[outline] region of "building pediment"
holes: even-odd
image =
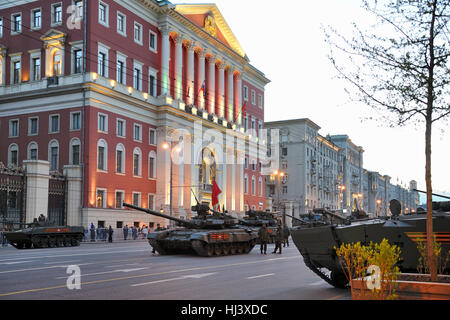
[[[64,41],[66,37],[66,35],[65,33],[55,29],[51,29],[45,33],[40,39],[43,41],[51,41],[53,40]]]
[[[243,49],[234,35],[231,29],[226,22],[223,16],[215,4],[183,4],[175,6],[175,11],[182,15],[203,30],[227,45],[236,52],[243,57],[247,57]]]

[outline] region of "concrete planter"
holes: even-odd
[[[398,300],[450,300],[450,276],[446,275],[442,275],[438,276],[438,282],[430,282],[430,276],[426,274],[401,274],[395,282],[395,292]],[[371,300],[375,299],[370,291],[366,286],[366,279],[353,279],[351,282],[353,293],[352,300]]]

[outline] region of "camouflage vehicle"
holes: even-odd
[[[267,228],[269,235],[269,243],[274,243],[275,236],[277,228],[279,221],[275,213],[260,211],[250,210],[246,212],[246,216],[239,220],[239,223],[242,225],[247,226],[257,231],[261,228],[264,223]]]
[[[325,209],[317,209],[313,211],[326,216],[327,223],[315,224],[303,223],[290,229],[292,240],[302,255],[306,266],[331,285],[342,288],[348,286],[348,281],[343,271],[335,252],[334,247],[338,247],[343,243],[361,243],[367,245],[371,242],[379,243],[385,238],[392,244],[399,246],[401,250],[401,259],[398,265],[401,271],[413,273],[417,272],[420,254],[417,248],[417,243],[426,239],[426,215],[419,210],[415,214],[400,215],[399,201],[391,201],[391,217],[369,219],[369,218],[358,219],[354,217],[346,218],[339,216]],[[450,251],[450,202],[433,202],[433,230],[437,240],[442,246],[443,253]],[[450,266],[447,266],[446,273],[450,272]]]
[[[80,226],[58,226],[54,223],[49,221],[41,214],[38,220],[35,218],[33,223],[25,224],[21,224],[27,227],[16,231],[6,232],[4,234],[11,245],[18,249],[45,248],[76,246],[79,246],[84,236],[84,227]]]
[[[192,253],[204,257],[219,256],[235,254],[247,254],[252,250],[256,243],[258,236],[257,231],[250,228],[239,225],[237,219],[225,214],[211,210],[208,205],[198,204],[192,207],[192,211],[197,212],[197,216],[189,220],[180,219],[151,210],[138,207],[124,202],[123,206],[148,213],[149,214],[175,221],[180,227],[172,229],[149,233],[147,237],[150,245],[157,250],[159,254],[164,255],[186,253]],[[210,210],[213,214],[208,214]]]

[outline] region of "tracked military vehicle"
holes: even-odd
[[[269,235],[269,243],[274,243],[276,233],[279,222],[277,218],[274,213],[261,211],[249,210],[243,218],[238,221],[242,225],[247,226],[257,231],[265,224],[267,228]]]
[[[238,224],[237,219],[225,214],[211,210],[208,205],[200,204],[191,207],[192,211],[197,212],[197,216],[189,220],[180,219],[151,210],[138,207],[124,202],[123,206],[148,213],[149,214],[174,221],[181,226],[173,229],[149,233],[147,237],[149,243],[159,254],[164,255],[186,253],[194,254],[205,257],[218,256],[234,254],[247,254],[252,250],[256,243],[258,235],[256,231]]]
[[[319,224],[302,223],[290,229],[293,242],[302,255],[306,266],[331,285],[342,288],[348,286],[348,281],[336,255],[334,247],[339,247],[343,243],[361,243],[367,245],[371,242],[379,243],[385,238],[392,244],[399,246],[401,250],[401,259],[398,265],[401,271],[413,273],[417,272],[420,254],[417,248],[417,243],[426,239],[426,214],[420,213],[405,215],[400,215],[401,208],[398,201],[391,201],[391,217],[378,218],[372,219],[367,218],[361,219],[342,217],[325,209],[314,209],[315,213],[325,216],[325,223]],[[450,202],[434,202],[433,207],[433,230],[437,240],[442,246],[443,252],[448,252],[450,248]],[[447,266],[446,272],[450,273],[450,266]]]
[[[16,231],[6,232],[4,234],[11,245],[18,249],[47,248],[75,246],[79,246],[84,236],[84,228],[81,226],[59,226],[52,222],[47,220],[42,214],[39,219],[35,219],[33,223],[25,224],[21,224],[27,226],[24,228]]]

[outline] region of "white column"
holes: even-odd
[[[175,77],[176,81],[175,90],[175,95],[174,93],[175,99],[182,101],[182,94],[183,90],[182,85],[183,81],[182,80],[183,56],[182,41],[182,36],[178,35],[174,37],[175,47],[175,65],[176,63],[175,72]]]
[[[190,42],[186,45],[187,51],[187,88],[188,92],[186,100],[187,105],[193,105],[194,103],[194,95],[195,97],[194,88],[194,49],[193,44],[194,43]]]
[[[208,58],[209,66],[208,87],[207,92],[207,96],[208,102],[207,100],[208,109],[208,113],[210,114],[215,113],[215,58],[214,56],[210,56]]]
[[[224,118],[225,116],[225,105],[224,92],[225,94],[224,83],[225,79],[224,78],[224,69],[225,65],[222,61],[218,64],[219,76],[218,74],[219,80],[218,78],[219,83],[218,100],[219,112],[218,117],[220,118]]]
[[[82,225],[81,216],[81,210],[80,210],[82,206],[81,202],[82,186],[82,173],[83,167],[79,165],[66,165],[63,169],[64,174],[67,179],[67,225],[71,226],[75,226]]]
[[[234,86],[234,76],[231,68],[228,68],[228,92],[227,111],[227,118],[228,122],[232,122],[234,119],[233,110],[233,106]]]
[[[203,50],[199,50],[198,53],[198,92],[196,93],[198,96],[198,100],[199,106],[198,106],[200,110],[204,110],[205,108],[205,100],[203,94],[200,90],[202,86],[202,85],[205,81],[205,53]]]
[[[242,82],[241,75],[237,73],[236,78],[237,85],[236,92],[236,96],[235,113],[236,123],[240,125],[241,125],[242,121],[242,113],[240,113],[242,106]],[[239,114],[239,118],[238,116]]]
[[[161,60],[161,95],[170,95],[169,87],[170,85],[169,72],[170,50],[170,42],[169,38],[170,30],[168,26],[163,26],[159,28],[162,35],[162,39]]]
[[[31,161],[26,160],[23,163],[26,170],[26,222],[29,223],[33,222],[34,218],[38,218],[41,213],[47,216],[48,208],[48,194],[50,177],[49,172],[50,165],[48,161],[35,160]]]

